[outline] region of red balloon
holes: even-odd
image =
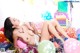
[[[2,27],[1,29],[0,27],[0,31],[3,31],[4,33],[4,27]]]
[[[75,28],[67,28],[66,31],[67,35],[71,38],[77,38]]]

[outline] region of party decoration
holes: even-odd
[[[48,11],[45,12],[41,14],[43,15],[41,15],[44,20],[51,20],[52,18],[52,16],[50,12]]]
[[[65,53],[79,53],[80,51],[80,42],[78,40],[71,38],[70,38],[64,42],[64,49]]]
[[[56,18],[60,25],[64,28],[69,27],[69,18],[67,13],[61,12],[57,12],[54,14],[54,18]]]
[[[59,0],[53,0],[55,4],[58,4]]]
[[[5,51],[11,47],[13,45],[11,43],[7,42],[2,42],[4,43],[0,43],[0,50],[1,48]]]
[[[34,46],[28,45],[28,46],[24,51],[23,49],[23,53],[38,53],[37,48]]]
[[[68,28],[65,30],[67,34],[70,38],[77,38],[75,28]]]
[[[55,53],[55,47],[53,43],[47,40],[44,40],[40,42],[38,46],[38,52],[41,53]]]
[[[63,1],[59,1],[58,4],[58,11],[61,12],[67,12],[68,8],[68,3]]]
[[[76,31],[77,39],[80,40],[80,28]]]
[[[0,31],[3,31],[4,33],[4,27],[2,27],[1,29],[0,27]]]
[[[6,38],[3,32],[4,31],[0,31],[0,42],[2,42],[6,41]]]
[[[78,34],[78,38],[77,38],[80,42],[80,34]]]
[[[68,14],[64,12],[58,12],[58,11],[54,14],[54,18],[67,18],[69,20]]]
[[[34,3],[34,0],[28,0],[31,5],[35,4]]]
[[[21,40],[19,40],[21,39],[17,40],[17,44],[19,47],[20,48],[23,50],[23,53],[38,53],[37,48],[33,46],[29,45]]]

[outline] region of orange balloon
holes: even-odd
[[[6,39],[6,38],[3,32],[1,30],[0,33],[0,42],[4,42]]]

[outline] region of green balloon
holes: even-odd
[[[41,41],[38,46],[38,53],[57,53],[55,52],[56,50],[54,44],[50,41],[46,40],[42,41]]]

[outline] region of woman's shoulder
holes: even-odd
[[[18,29],[16,29],[13,31],[13,35],[15,35],[19,34],[18,31]]]

